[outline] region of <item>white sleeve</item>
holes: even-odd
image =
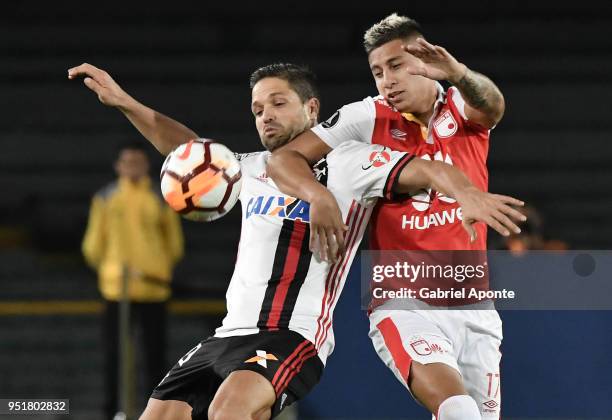
[[[328,187],[342,193],[346,191],[351,191],[354,198],[368,206],[374,205],[377,199],[382,197],[393,199],[393,188],[403,168],[414,156],[404,152],[395,151],[381,145],[369,145],[353,141],[344,143],[332,151],[327,158],[329,172]]]
[[[369,97],[361,101],[352,103],[344,106],[335,113],[327,120],[312,128],[313,132],[332,148],[334,148],[346,141],[351,140],[367,143],[371,143],[372,136],[376,117],[376,111],[373,99]]]

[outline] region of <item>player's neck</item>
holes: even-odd
[[[432,84],[420,105],[416,111],[411,113],[426,125],[427,125],[434,112],[434,105],[438,96],[438,90],[435,84]]]
[[[429,111],[419,113],[415,112],[411,113],[426,126],[428,125],[429,120],[431,117],[433,113],[433,109],[427,110]]]
[[[422,100],[415,104],[409,109],[399,111],[404,114],[408,113],[415,117],[419,121],[424,125],[427,126],[430,118],[432,117],[434,110],[434,105],[438,96],[438,90],[434,83],[431,88],[427,89],[427,93],[422,96]]]

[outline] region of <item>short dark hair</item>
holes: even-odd
[[[261,67],[253,72],[250,77],[250,88],[252,89],[262,79],[270,77],[279,78],[287,81],[292,89],[297,93],[303,103],[312,98],[320,99],[315,74],[308,68],[304,66],[287,63],[275,63]]]
[[[422,35],[422,31],[420,25],[413,19],[393,13],[371,27],[364,33],[364,46],[365,50],[368,55],[375,49],[382,45],[394,40],[399,39],[405,40],[416,35]]]

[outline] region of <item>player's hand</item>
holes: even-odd
[[[460,80],[467,73],[467,68],[464,64],[460,63],[443,47],[431,44],[419,36],[414,43],[402,46],[405,51],[419,59],[413,64],[409,64],[407,69],[410,74],[419,75],[435,80],[446,80],[454,84]]]
[[[463,226],[470,236],[472,242],[476,240],[476,231],[473,224],[477,222],[483,222],[504,236],[509,236],[512,232],[517,234],[521,232],[520,228],[517,226],[513,220],[523,222],[526,220],[526,216],[511,206],[517,206],[522,207],[525,202],[512,197],[484,192],[474,187],[472,187],[457,195],[457,202],[461,206],[463,218]]]
[[[329,191],[326,190],[310,203],[310,249],[320,260],[335,263],[345,254],[345,233],[348,229],[343,221],[341,212],[335,199]]]
[[[96,93],[100,102],[108,106],[116,107],[120,107],[124,105],[126,100],[129,96],[112,78],[107,72],[88,63],[84,63],[76,67],[68,69],[68,79],[74,79],[84,75],[84,84],[90,89]]]

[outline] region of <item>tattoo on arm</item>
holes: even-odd
[[[469,69],[464,76],[455,84],[468,104],[474,108],[491,115],[496,115],[504,111],[501,109],[503,102],[503,96],[497,87],[490,79],[483,75]]]

